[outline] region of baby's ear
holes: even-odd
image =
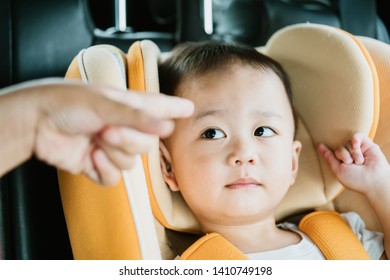
[[[292,176],[290,184],[290,186],[294,184],[298,173],[299,165],[299,158],[302,147],[302,145],[300,141],[295,140],[293,143],[292,150]]]
[[[164,143],[161,140],[159,145],[160,149],[160,164],[162,173],[164,180],[172,191],[179,191],[179,189],[174,173],[172,169],[172,162],[170,154]]]

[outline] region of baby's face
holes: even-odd
[[[186,81],[180,85],[178,95],[192,100],[195,105],[195,113],[189,118],[177,121],[174,134],[165,142],[171,157],[172,177],[169,184],[173,190],[179,190],[205,230],[209,223],[218,224],[248,223],[273,214],[276,207],[294,182],[297,169],[300,143],[293,140],[294,126],[292,111],[282,83],[273,72],[235,65],[219,72]]]

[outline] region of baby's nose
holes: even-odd
[[[253,165],[257,164],[258,160],[257,158],[255,149],[251,148],[250,145],[246,145],[248,146],[241,146],[241,148],[236,148],[228,157],[228,162],[230,166],[240,166],[246,164]]]
[[[255,164],[255,159],[251,158],[247,158],[244,157],[240,158],[235,159],[233,165],[238,166],[240,166],[247,163],[250,164]]]

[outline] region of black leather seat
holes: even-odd
[[[307,22],[329,25],[341,28],[355,35],[362,35],[389,42],[388,32],[377,12],[376,1],[370,0],[253,0],[214,1],[213,10],[213,21],[214,33],[207,35],[203,29],[203,13],[202,6],[203,0],[179,0],[180,4],[178,16],[178,41],[196,41],[206,39],[213,39],[242,42],[255,46],[263,46],[274,32],[288,25]]]
[[[170,49],[174,43],[175,6],[171,0],[165,3],[172,3],[168,5],[161,5],[161,1],[147,1],[148,5],[140,5],[146,1],[135,0],[127,1],[129,25],[134,25],[132,32],[111,34],[105,33],[103,29],[94,24],[94,20],[104,19],[108,25],[114,26],[113,10],[103,10],[108,5],[114,6],[114,1],[92,0],[60,0],[56,1],[44,0],[27,1],[19,0],[1,0],[0,5],[0,48],[1,52],[0,69],[0,88],[12,84],[36,78],[51,76],[63,76],[71,60],[79,50],[94,44],[109,43],[121,46],[125,52],[131,43],[139,39],[153,39],[163,49]],[[96,13],[91,15],[90,10]],[[148,21],[154,23],[147,25]]]
[[[0,4],[0,23],[1,35],[0,40],[1,58],[0,71],[1,75],[0,86],[1,87],[27,80],[49,76],[63,76],[64,73],[75,53],[82,48],[91,45],[93,38],[93,26],[89,16],[85,1],[80,0],[58,1],[36,0],[37,1],[6,0],[2,0]]]
[[[94,44],[111,44],[116,46],[126,52],[131,44],[138,40],[149,39],[155,42],[162,51],[168,51],[172,49],[175,44],[176,12],[175,0],[166,0],[162,1],[156,0],[126,0],[126,16],[128,28],[125,32],[116,32],[114,28],[109,28],[115,24],[115,20],[113,18],[111,24],[107,20],[107,1],[101,1],[89,0],[91,10],[96,13],[92,14],[98,23],[94,32]],[[110,13],[116,14],[111,8]]]
[[[89,16],[85,1],[79,0],[56,1],[40,0],[32,1],[12,0],[1,0],[0,5],[0,47],[1,51],[0,68],[0,88],[28,80],[51,76],[63,76],[71,60],[80,49],[90,46],[93,40],[93,26]],[[4,176],[0,180],[0,234],[2,257],[6,259],[72,259],[72,254],[70,247],[58,189],[56,170],[36,160],[32,159]]]

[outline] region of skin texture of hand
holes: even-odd
[[[160,95],[147,95],[125,92],[109,88],[87,86],[76,83],[60,83],[29,87],[9,93],[0,96],[0,104],[2,135],[0,134],[2,159],[0,163],[0,176],[34,155],[39,159],[58,168],[75,174],[82,173],[104,185],[113,185],[120,179],[120,170],[132,168],[134,156],[147,152],[150,148],[156,136],[166,137],[173,131],[174,125],[173,119],[189,116],[193,110],[193,104],[186,100]]]
[[[387,189],[387,185],[390,181],[390,167],[385,156],[381,151],[378,145],[366,136],[361,133],[356,133],[346,145],[338,148],[333,152],[321,143],[318,147],[319,151],[327,161],[330,167],[335,174],[337,178],[345,187],[363,194],[367,194],[370,192],[379,190],[383,187]]]
[[[325,159],[339,181],[347,188],[363,194],[367,199],[379,219],[383,229],[384,237],[384,243],[386,255],[390,257],[390,167],[386,158],[379,146],[366,136],[361,133],[356,133],[346,145],[340,147],[334,151],[331,150],[321,143],[318,147],[318,151]]]

